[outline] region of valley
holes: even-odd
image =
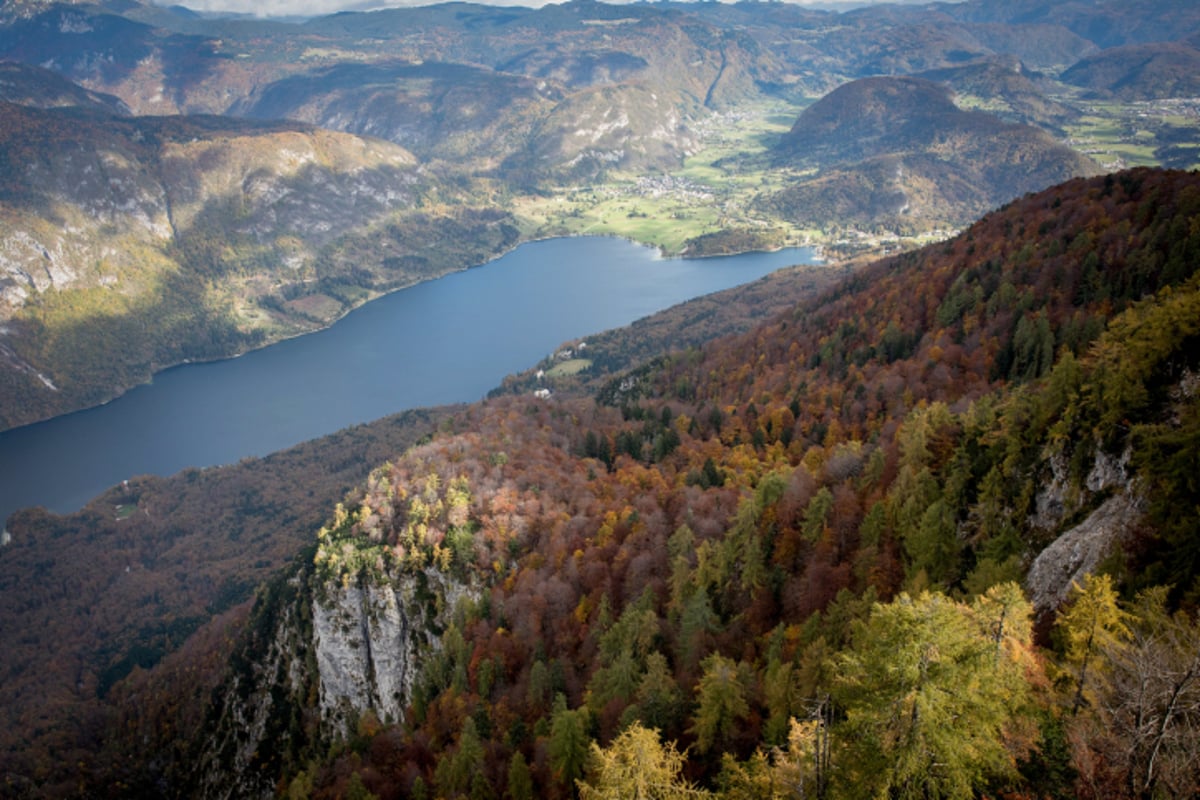
[[[769,215],[754,212],[753,200],[762,193],[780,190],[793,176],[786,171],[771,168],[769,146],[787,131],[801,107],[789,104],[773,103],[740,107],[736,112],[716,115],[697,129],[697,151],[685,158],[679,167],[650,174],[609,174],[602,183],[552,188],[545,196],[514,197],[512,210],[534,235],[610,234],[656,246],[668,255],[693,253],[702,236],[740,234],[749,237],[741,246],[731,237],[728,245],[710,254],[830,243],[823,230],[802,228]]]
[[[306,20],[207,19],[172,9],[87,7],[22,0],[0,19],[0,57],[8,58],[6,131],[26,138],[21,158],[9,159],[0,249],[4,259],[0,426],[11,427],[104,402],[177,362],[225,357],[323,326],[380,294],[497,257],[524,240],[587,233],[622,236],[675,253],[709,255],[811,243],[833,262],[893,252],[949,236],[1000,203],[1067,178],[1130,165],[1194,165],[1197,122],[1183,97],[1190,48],[1177,45],[1147,68],[1138,48],[1163,32],[1134,23],[1095,57],[1086,16],[1031,22],[973,8],[838,14],[788,6],[753,15],[748,9],[666,4],[618,8],[583,1],[538,9],[432,6]],[[135,182],[142,197],[126,205],[101,184],[57,181],[90,161],[97,174]],[[874,131],[853,129],[854,109],[869,109]],[[844,144],[872,139],[870,150],[847,151]],[[62,147],[82,146],[85,154],[62,160]],[[100,140],[117,155],[85,152]],[[929,106],[935,84],[952,92]]]
[[[126,447],[154,414],[210,443],[202,418],[228,428],[259,399],[273,422],[304,398],[330,413],[370,407],[334,433],[220,466],[123,478],[72,513],[22,508],[5,521],[0,554],[0,798],[96,797],[569,800],[631,797],[651,777],[659,796],[738,800],[865,797],[1162,798],[1200,795],[1200,566],[1198,500],[1200,281],[1200,8],[1173,0],[1026,0],[817,8],[788,3],[563,3],[534,8],[451,3],[288,19],[212,14],[130,0],[13,0],[0,11],[0,448],[27,423],[123,409],[143,384],[232,366],[269,380],[282,396],[248,387],[137,410],[106,445],[70,437],[47,458],[47,481]],[[679,262],[637,252],[629,292],[662,302],[579,331],[588,310],[616,308],[623,240],[646,244],[705,274],[732,252],[772,267],[759,279],[637,318],[695,293]],[[362,365],[341,349],[287,374],[266,368],[374,314],[416,324],[366,335],[380,361]],[[558,295],[480,264],[530,248],[555,251],[544,267],[573,281]],[[471,386],[392,416],[428,365]],[[487,347],[540,328],[551,332],[507,361]],[[442,349],[467,329],[484,338],[461,364]],[[815,247],[824,263],[773,270],[798,246]]]
[[[480,400],[508,374],[524,370],[565,340],[622,326],[690,299],[755,281],[779,269],[814,262],[813,252],[799,249],[708,259],[660,259],[655,250],[613,238],[588,237],[537,241],[522,245],[494,262],[394,292],[344,317],[329,328],[229,360],[176,367],[104,406],[0,434],[0,521],[23,507],[41,506],[60,513],[75,511],[92,497],[126,479],[144,474],[169,475],[182,469],[234,463],[246,457],[262,456],[344,428],[410,409]]]

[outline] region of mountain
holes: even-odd
[[[470,160],[481,152],[498,161],[524,144],[533,124],[563,98],[562,90],[530,78],[468,65],[424,62],[384,64],[345,64],[291,77],[261,88],[231,108],[232,115],[268,120],[286,118],[300,120],[323,127],[386,139],[406,147],[423,158]]]
[[[880,6],[859,9],[843,13],[839,25],[823,35],[819,47],[843,63],[848,75],[855,78],[880,75],[900,75],[957,65],[984,58],[992,54],[967,28],[939,12],[922,11],[902,6]]]
[[[606,4],[579,3],[520,13],[459,4],[322,18],[303,25],[255,21],[213,22],[202,33],[178,33],[86,6],[51,6],[30,17],[12,21],[0,36],[0,52],[16,60],[48,65],[91,88],[117,93],[138,113],[231,113],[259,118],[295,118],[349,132],[394,134],[393,141],[420,150],[420,142],[439,143],[445,135],[469,141],[452,153],[459,161],[471,150],[493,151],[494,138],[461,136],[479,126],[516,124],[513,141],[523,129],[519,118],[531,92],[543,102],[589,88],[612,88],[632,82],[671,97],[670,117],[695,105],[720,107],[755,91],[755,80],[772,69],[772,55],[736,32],[718,30],[691,18],[646,7],[613,12]],[[475,96],[444,96],[451,81],[475,87]],[[633,136],[648,137],[665,124],[656,116],[647,130],[632,129]],[[494,113],[512,106],[515,112],[497,121]]]
[[[905,216],[921,221],[913,224],[957,226],[1018,196],[1077,175],[1096,174],[1096,165],[1030,125],[1006,122],[988,112],[959,110],[946,86],[921,78],[866,78],[843,85],[806,109],[775,148],[777,162],[798,169],[817,170],[813,177],[793,181],[793,185],[762,201],[763,206],[787,218],[809,220],[825,226],[833,224],[903,226]]]
[[[87,108],[117,114],[129,114],[129,109],[116,97],[89,91],[67,80],[56,72],[15,62],[0,62],[0,101],[13,104],[41,108],[49,108],[65,106]]]
[[[860,160],[888,153],[913,149],[925,143],[942,127],[952,127],[975,115],[957,109],[948,90],[929,81],[912,78],[887,78],[879,77],[849,82],[830,93],[804,111],[777,147],[778,152],[799,160],[802,165],[817,166]]]
[[[179,361],[227,356],[269,340],[326,324],[374,294],[485,260],[515,243],[516,233],[503,213],[461,206],[444,212],[417,209],[429,183],[411,153],[389,143],[287,123],[259,123],[212,117],[128,117],[82,108],[37,109],[3,103],[0,110],[0,312],[4,333],[0,343],[0,426],[9,427],[100,402]],[[425,245],[443,241],[432,258]]]
[[[1200,19],[1191,10],[1157,0],[1130,5],[1112,2],[1058,3],[1034,0],[999,8],[977,1],[942,7],[903,6],[842,13],[804,9],[766,9],[744,4],[727,8],[664,4],[614,7],[601,3],[575,2],[535,9],[496,9],[463,3],[330,16],[301,23],[250,19],[204,19],[134,3],[105,6],[21,3],[8,12],[0,38],[0,52],[15,60],[49,66],[94,90],[116,94],[137,113],[224,113],[235,106],[250,112],[273,83],[294,77],[286,104],[270,106],[279,114],[306,104],[295,92],[303,85],[320,95],[325,71],[336,66],[431,62],[458,63],[551,83],[565,92],[631,81],[713,107],[756,96],[764,90],[812,97],[847,79],[955,68],[1008,53],[1037,68],[1060,70],[1097,49],[1121,45],[1180,41],[1200,29]],[[344,121],[351,99],[315,98],[313,109],[340,102]]]
[[[999,4],[983,0],[971,0],[964,3],[948,5],[942,8],[945,13],[963,21],[1020,25],[1033,24],[1058,26],[1092,42],[1101,49],[1148,42],[1182,40],[1200,31],[1200,11],[1188,4],[1181,5],[1170,0],[1139,0],[1132,2],[1117,0],[1082,0],[1071,2],[1056,2],[1052,0],[1020,0]]]
[[[1015,22],[1010,24],[992,23],[974,23],[967,26],[973,37],[994,53],[1014,56],[1031,69],[1056,72],[1066,65],[1072,64],[1098,49],[1093,42],[1059,25]]]
[[[388,43],[390,56],[375,55],[369,64],[345,64],[308,70],[259,87],[227,109],[237,116],[300,119],[334,129],[380,136],[410,148],[423,157],[447,159],[488,172],[500,165],[520,183],[532,179],[591,178],[613,168],[642,169],[676,166],[695,143],[686,126],[709,109],[722,109],[757,92],[755,81],[774,66],[772,55],[735,31],[722,31],[682,15],[644,6],[620,10],[594,3],[550,7],[527,13],[499,12],[458,5],[379,12],[363,20],[334,18],[304,27],[349,47],[344,37],[368,34]]]
[[[1064,72],[1062,77],[1065,82],[1087,89],[1101,96],[1114,96],[1129,101],[1142,101],[1169,98],[1191,98],[1200,93],[1200,50],[1183,44],[1156,43],[1131,45],[1109,49],[1080,60]]]
[[[49,68],[95,91],[116,95],[137,113],[178,113],[183,111],[214,112],[216,108],[187,99],[191,87],[232,63],[218,55],[213,38],[172,33],[101,7],[82,4],[20,4],[6,8],[0,32],[0,57]]]
[[[1014,58],[996,58],[963,66],[921,73],[915,76],[947,85],[952,89],[959,104],[969,97],[981,107],[1007,121],[1024,123],[1049,131],[1059,131],[1065,123],[1078,119],[1080,111],[1048,97],[1051,92],[1044,77],[1028,71]]]

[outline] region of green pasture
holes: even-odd
[[[546,376],[552,378],[573,376],[592,366],[592,361],[588,359],[575,358],[563,361],[555,365],[546,371]]]
[[[704,146],[673,172],[647,177],[613,174],[604,185],[566,188],[545,197],[522,197],[512,202],[524,234],[532,237],[594,234],[619,236],[655,246],[668,253],[680,253],[689,239],[731,228],[752,228],[767,223],[780,227],[778,220],[762,220],[749,211],[756,196],[782,187],[791,176],[769,162],[768,149],[789,127],[801,110],[798,106],[771,102],[740,110],[735,118],[710,121],[698,130]],[[799,239],[799,232],[788,230],[790,238]]]
[[[1163,166],[1158,150],[1171,142],[1160,135],[1169,130],[1195,131],[1195,135],[1191,142],[1173,142],[1177,148],[1191,149],[1200,147],[1200,118],[1179,113],[1169,101],[1132,103],[1098,102],[1087,104],[1087,113],[1066,128],[1068,144],[1103,165],[1131,167],[1138,166]]]

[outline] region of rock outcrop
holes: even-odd
[[[426,660],[440,649],[440,637],[460,600],[477,594],[470,585],[432,569],[394,574],[361,574],[356,582],[324,581],[305,563],[290,574],[276,580],[261,592],[243,645],[232,661],[230,676],[220,690],[196,758],[196,777],[201,796],[212,798],[275,797],[278,775],[301,764],[310,754],[353,736],[360,718],[369,712],[384,722],[401,722]]]
[[[1040,553],[1031,566],[1026,582],[1034,609],[1040,614],[1052,613],[1065,601],[1073,584],[1094,571],[1101,561],[1117,547],[1139,516],[1138,504],[1129,494],[1121,493],[1106,500],[1082,522],[1066,531]]]
[[[366,711],[372,711],[383,722],[399,722],[413,694],[413,689],[420,672],[422,654],[438,648],[437,633],[449,622],[445,617],[470,590],[465,586],[432,569],[416,574],[406,573],[356,585],[326,584],[313,604],[313,640],[319,677],[321,718],[333,736],[348,733],[353,722]]]

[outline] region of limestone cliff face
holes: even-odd
[[[1054,612],[1066,600],[1073,583],[1082,581],[1085,575],[1092,573],[1104,558],[1121,542],[1124,535],[1138,518],[1138,504],[1132,496],[1122,493],[1105,501],[1083,521],[1065,532],[1039,554],[1032,564],[1027,580],[1033,606],[1040,613]]]
[[[354,582],[324,581],[307,565],[269,585],[260,595],[244,644],[232,660],[231,674],[218,694],[195,765],[199,796],[210,798],[267,798],[275,796],[280,773],[293,772],[313,754],[353,735],[358,719],[369,711],[385,722],[401,722],[426,659],[440,649],[440,636],[460,599],[477,594],[472,587],[433,569],[415,573],[364,575]]]
[[[1109,495],[1079,523],[1066,529],[1033,560],[1026,581],[1032,603],[1038,614],[1049,614],[1057,610],[1067,598],[1073,583],[1081,581],[1121,544],[1140,516],[1140,504],[1134,484],[1127,471],[1129,451],[1117,458],[1098,450],[1094,464],[1081,488],[1073,490],[1065,476],[1065,467],[1060,460],[1051,459],[1052,478],[1036,498],[1036,512],[1030,522],[1032,527],[1044,530],[1055,530],[1070,516],[1098,498]]]
[[[384,722],[400,722],[420,672],[422,655],[439,647],[437,633],[445,627],[446,617],[460,599],[471,594],[471,589],[431,569],[420,573],[390,576],[356,585],[326,584],[313,604],[313,639],[319,678],[319,705],[322,719],[334,736],[348,732],[355,719],[370,709]]]

